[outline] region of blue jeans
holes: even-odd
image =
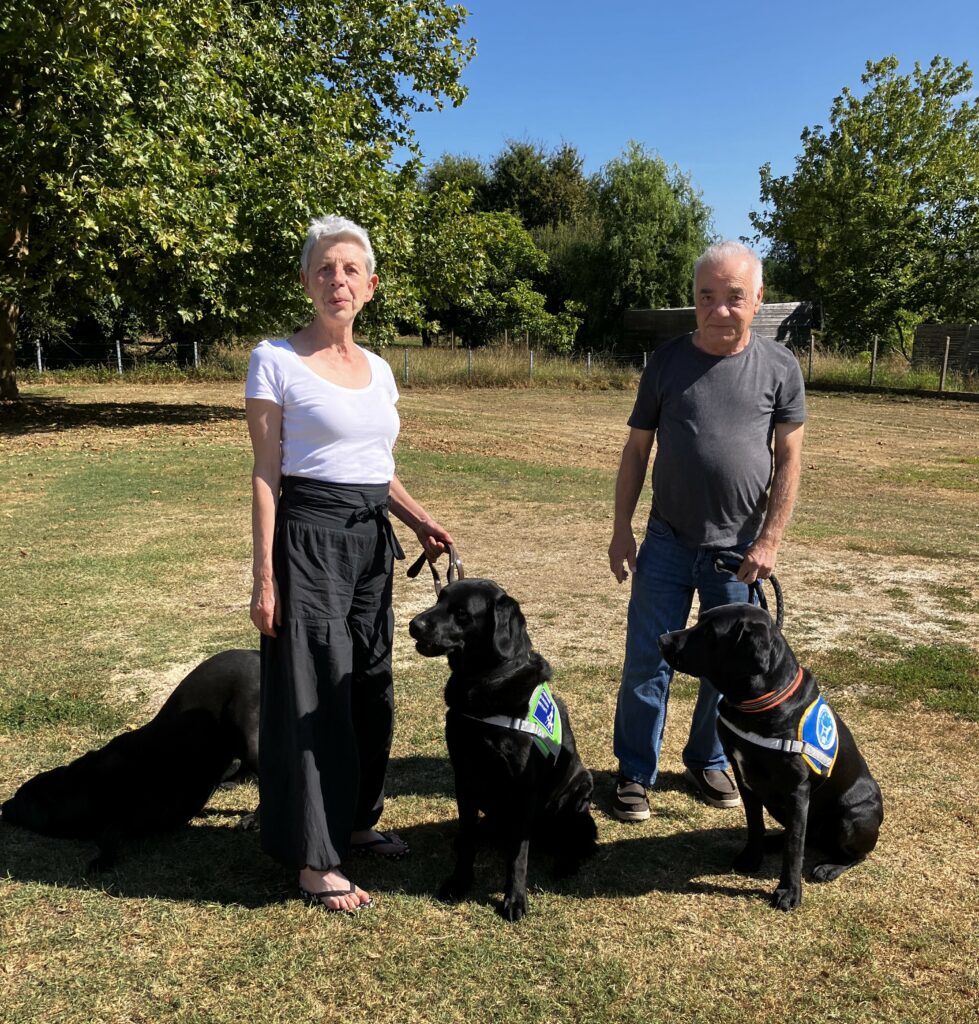
[[[699,594],[701,611],[727,603],[750,601],[750,589],[727,572],[718,572],[712,563],[719,548],[690,548],[682,545],[667,525],[652,518],[638,553],[629,606],[625,657],[614,724],[614,751],[624,776],[651,787],[657,776],[673,670],[662,657],[657,642],[661,634],[686,627],[695,591]],[[715,730],[720,693],[702,678],[688,738],[682,757],[688,769],[726,769],[728,765]],[[749,541],[727,549],[743,553],[750,545]]]

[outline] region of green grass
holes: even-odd
[[[903,644],[887,634],[865,638],[866,654],[845,650],[813,654],[807,659],[829,692],[834,688],[854,691],[860,699],[871,706],[891,710],[905,709],[917,704],[932,710],[948,712],[973,721],[979,721],[979,652],[963,643]]]

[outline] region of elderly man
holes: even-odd
[[[646,790],[657,778],[672,672],[658,650],[659,635],[685,626],[696,590],[702,611],[721,604],[749,600],[748,584],[771,575],[798,490],[805,411],[803,378],[796,358],[781,345],[758,337],[749,330],[763,299],[762,263],[750,249],[732,241],[710,247],[695,264],[694,279],[697,331],[664,344],[653,353],[642,376],[616,481],[614,530],[608,551],[611,570],[620,584],[632,573],[625,657],[615,720],[614,751],[620,766],[612,813],[622,821],[644,821],[651,815]],[[715,730],[719,693],[702,679],[684,755],[685,778],[702,798],[715,807],[736,807],[740,801]],[[631,521],[643,487],[654,436],[658,445],[652,473],[653,497],[645,538],[638,552]],[[744,555],[736,577],[714,569],[715,554],[728,549]]]

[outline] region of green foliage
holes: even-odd
[[[630,142],[622,156],[608,163],[594,182],[601,234],[595,239],[588,328],[592,336],[613,339],[619,336],[623,311],[628,308],[653,308],[690,305],[693,264],[706,247],[710,236],[710,211],[687,176],[635,142]]]
[[[488,201],[489,178],[485,166],[476,158],[445,153],[428,167],[421,179],[423,191],[429,195],[435,195],[449,186],[453,186],[468,196],[471,208],[476,211],[487,211],[491,208]]]
[[[85,308],[94,301],[134,306],[147,323],[174,337],[254,330],[302,315],[295,259],[309,215],[336,209],[371,228],[378,252],[405,263],[403,224],[413,210],[403,176],[388,169],[395,145],[412,146],[411,115],[464,97],[457,75],[473,50],[457,36],[466,12],[442,0],[416,2],[338,0],[326,6],[299,0],[284,12],[280,3],[176,0],[97,0],[66,13],[38,0],[12,0],[0,15],[0,167],[3,314],[0,318],[0,357],[6,392],[11,391],[14,335],[19,309],[45,311],[56,301]],[[388,296],[395,310],[403,298],[394,280]]]
[[[587,181],[582,172],[583,161],[573,146],[565,144],[549,154],[539,145],[528,142],[509,141],[505,149],[492,162],[487,189],[488,201],[492,209],[515,213],[528,229],[574,221],[587,212],[592,204]]]
[[[905,342],[908,332],[923,319],[972,321],[979,311],[979,280],[975,272],[975,254],[979,249],[979,100],[968,100],[973,78],[966,64],[955,67],[945,58],[935,57],[926,70],[917,63],[911,76],[898,74],[896,57],[868,63],[861,80],[866,89],[860,98],[847,88],[833,102],[828,131],[819,125],[802,131],[803,149],[792,176],[774,177],[768,164],[761,168],[761,197],[768,209],[751,215],[754,226],[773,243],[775,257],[787,265],[798,286],[819,291],[831,335],[864,349],[873,336]]]
[[[417,256],[427,272],[419,280],[419,289],[431,323],[444,330],[453,330],[471,345],[480,345],[506,332],[529,332],[537,343],[563,351],[570,349],[579,321],[570,311],[555,315],[544,310],[545,297],[534,289],[532,281],[546,268],[546,257],[535,245],[531,236],[512,213],[469,213],[457,205],[461,194],[449,185],[430,199],[428,228],[420,233]]]

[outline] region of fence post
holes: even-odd
[[[36,340],[36,357],[37,369],[39,373],[43,372],[42,352],[40,339]]]
[[[643,369],[645,369],[647,364],[647,359],[648,353],[644,349],[643,354]]]
[[[586,360],[586,371],[589,375],[591,373],[592,361],[592,354],[590,350],[588,350]]]
[[[811,383],[812,378],[814,351],[814,336],[810,333],[808,368],[807,383]]]
[[[529,374],[532,379],[534,372],[534,351],[529,349]]]
[[[875,335],[873,342],[872,355],[870,371],[870,385],[874,386],[878,351],[878,339]]]
[[[123,376],[123,368],[121,344],[121,340],[117,337],[116,342],[116,353],[118,374]]]
[[[467,347],[467,375],[469,383],[472,383],[473,360],[473,352],[471,347]]]
[[[404,357],[403,382],[406,386],[409,381],[409,352],[406,346],[403,351]]]
[[[939,388],[940,393],[945,391],[946,379],[950,350],[950,337],[946,335],[945,342],[944,353]]]

